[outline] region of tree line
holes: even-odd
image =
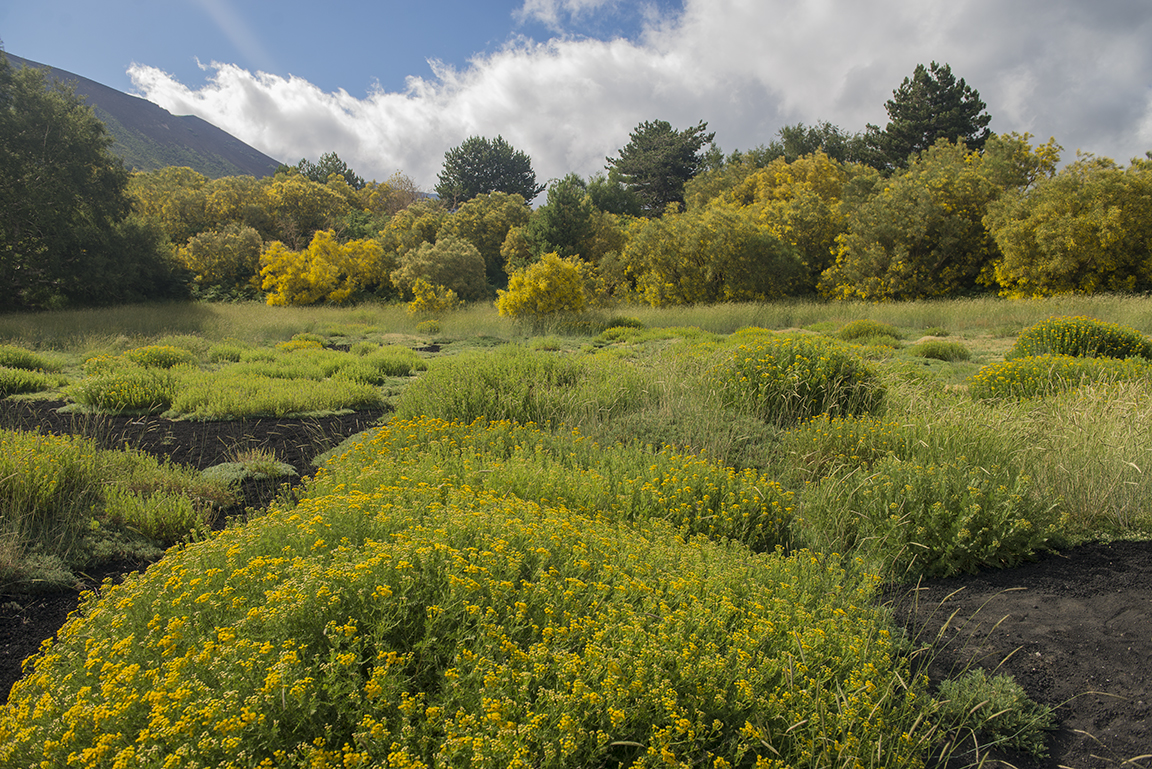
[[[1125,166],[1086,154],[1060,169],[1061,149],[1053,140],[1034,146],[1030,135],[994,135],[980,95],[943,65],[918,66],[887,101],[888,123],[852,134],[828,123],[786,125],[768,145],[724,155],[704,121],[680,130],[661,120],[642,122],[591,179],[572,174],[540,185],[528,157],[501,138],[470,137],[447,153],[433,194],[424,193],[401,172],[384,182],[367,182],[334,153],[281,168],[266,180],[243,176],[209,179],[185,167],[131,174],[107,151],[111,141],[91,111],[66,89],[47,85],[38,70],[12,70],[0,54],[0,272],[7,286],[0,309],[15,310],[187,296],[224,299],[262,297],[274,305],[407,298],[426,290],[467,301],[490,300],[530,268],[563,263],[578,269],[590,302],[644,301],[655,305],[821,296],[833,299],[903,300],[994,291],[1010,297],[1152,289],[1152,155]]]

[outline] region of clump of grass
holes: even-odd
[[[325,345],[321,340],[310,338],[294,338],[287,341],[278,342],[274,345],[276,350],[284,352],[291,352],[301,350],[316,350],[323,349]]]
[[[159,368],[168,369],[182,365],[193,365],[198,363],[198,357],[186,348],[167,345],[149,345],[126,351],[122,356],[126,360],[139,366],[147,368]]]
[[[65,394],[78,403],[99,411],[116,414],[125,413],[161,413],[170,407],[177,393],[180,376],[177,370],[165,368],[149,368],[137,365],[109,364],[100,359],[97,365],[92,367],[96,372],[65,388]]]
[[[1025,329],[1005,356],[1009,360],[1019,358],[1048,355],[1124,358],[1137,357],[1152,360],[1152,343],[1136,329],[1081,316],[1051,318]]]
[[[293,466],[278,459],[273,451],[256,448],[238,451],[232,460],[204,469],[201,474],[208,480],[234,485],[250,478],[259,480],[294,477],[298,476],[297,470]]]
[[[778,334],[750,328],[731,336],[735,349],[724,353],[710,375],[728,405],[751,413],[772,424],[790,425],[822,413],[839,415],[871,413],[881,406],[885,389],[874,371],[842,345],[828,338],[811,335]]]
[[[950,331],[947,327],[941,326],[930,326],[923,330],[923,336],[942,337],[946,337],[950,335]]]
[[[971,359],[971,352],[963,343],[941,340],[928,340],[915,345],[909,349],[909,353],[915,356],[949,362],[967,361]]]
[[[15,345],[0,344],[0,368],[17,369],[32,371],[57,371],[61,368],[56,361],[45,356]]]
[[[289,417],[349,410],[369,410],[382,406],[382,396],[375,387],[346,379],[316,379],[277,377],[254,375],[238,365],[213,372],[191,372],[182,379],[180,389],[171,402],[171,413],[194,419],[215,420],[258,416]]]
[[[836,337],[844,341],[849,341],[864,344],[864,340],[880,338],[893,340],[897,342],[901,336],[899,330],[891,324],[868,319],[853,320],[837,330]]]
[[[418,334],[426,336],[435,336],[440,334],[442,330],[440,321],[433,319],[427,319],[417,323],[415,329]]]
[[[0,398],[25,393],[39,392],[51,389],[59,384],[58,378],[49,376],[43,372],[23,369],[0,366]]]
[[[578,427],[591,420],[596,423],[633,410],[644,398],[642,377],[635,367],[615,357],[593,355],[557,354],[531,350],[523,346],[506,345],[492,351],[465,353],[433,362],[426,373],[404,388],[396,405],[396,418],[411,419],[422,415],[465,422],[483,419],[562,424]]]
[[[969,380],[969,391],[975,398],[990,399],[1017,399],[1042,397],[1092,384],[1148,379],[1152,374],[1152,362],[1140,357],[1126,358],[1090,358],[1053,354],[1013,358],[985,366]]]

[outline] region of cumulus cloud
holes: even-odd
[[[959,0],[946,4],[906,0],[810,0],[687,0],[678,12],[653,18],[640,36],[607,39],[557,37],[542,43],[515,37],[497,51],[477,56],[459,70],[433,61],[432,78],[409,78],[403,92],[374,91],[361,100],[343,91],[325,92],[303,79],[249,72],[232,64],[212,63],[207,83],[191,88],[156,68],[135,64],[129,71],[138,92],[172,112],[200,116],[288,164],[333,150],[364,176],[381,180],[401,169],[428,190],[434,185],[445,152],[471,135],[501,136],[531,156],[539,180],[558,178],[571,171],[586,176],[602,170],[639,122],[662,118],[683,129],[705,119],[724,150],[749,149],[771,141],[783,124],[827,120],[850,132],[887,122],[883,104],[918,63],[945,62],[982,95],[997,132],[1029,131],[1042,141],[1053,135],[1070,153],[1079,148],[1126,162],[1152,148],[1152,7],[1143,0],[1028,0],[1007,4],[994,0]],[[612,0],[527,0],[519,13],[561,26],[572,15],[611,11]]]

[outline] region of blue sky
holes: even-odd
[[[829,121],[850,132],[887,122],[883,104],[918,63],[948,62],[986,101],[995,132],[1030,132],[1039,142],[1055,136],[1070,160],[1078,149],[1126,162],[1152,148],[1152,6],[1148,0],[689,0],[639,3],[622,0],[464,0],[313,3],[287,0],[41,0],[0,4],[0,36],[7,51],[149,98],[175,114],[197,114],[279,160],[291,163],[334,150],[365,177],[383,180],[399,170],[428,190],[434,185],[445,151],[472,135],[501,136],[530,155],[539,180],[599,172],[642,120],[664,119],[683,129],[705,119],[725,152],[769,143],[786,123]]]

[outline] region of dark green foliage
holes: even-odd
[[[544,188],[543,184],[538,186],[529,156],[523,152],[516,150],[499,135],[495,140],[474,136],[447,152],[435,191],[439,197],[453,208],[479,195],[496,192],[520,195],[526,201],[532,201]]]
[[[982,669],[976,668],[960,678],[943,681],[936,698],[940,705],[939,722],[947,729],[970,730],[975,734],[978,744],[985,749],[990,747],[1009,748],[1024,752],[1038,759],[1047,758],[1048,752],[1045,731],[1055,730],[1057,726],[1054,714],[1049,707],[1035,702],[1012,677],[1004,675],[989,678]]]
[[[1120,358],[1139,357],[1152,359],[1152,342],[1135,329],[1082,316],[1050,318],[1023,331],[1012,348],[1006,353],[1005,358],[1010,359],[1049,354],[1089,357],[1101,357]]]
[[[871,160],[877,168],[892,169],[905,167],[911,157],[928,149],[941,139],[956,143],[964,143],[970,150],[981,150],[991,133],[987,127],[992,118],[984,110],[986,106],[976,90],[967,85],[964,79],[956,80],[948,64],[939,65],[933,61],[928,68],[921,64],[917,66],[911,78],[906,78],[885,106],[889,117],[889,122],[883,132],[875,125],[868,125],[867,140],[876,154]]]
[[[131,203],[126,193],[128,175],[121,161],[110,154],[111,140],[102,124],[71,90],[57,84],[49,87],[41,70],[28,68],[14,71],[0,52],[0,283],[6,288],[0,295],[0,311],[44,308],[72,304],[104,304],[174,296],[180,291],[164,236],[142,222],[128,218]]]
[[[358,190],[363,188],[366,183],[364,179],[358,175],[334,152],[323,154],[316,164],[303,157],[295,167],[304,177],[321,184],[326,184],[330,175],[334,173],[343,177],[352,188]]]
[[[546,203],[534,212],[526,230],[525,235],[537,257],[552,252],[563,258],[579,255],[590,259],[587,246],[595,231],[593,218],[594,207],[587,193],[587,184],[577,175],[569,174],[550,186]]]
[[[607,175],[599,174],[592,177],[587,184],[587,193],[592,204],[596,208],[607,213],[637,217],[642,216],[642,208],[640,198],[621,181],[619,173],[615,169],[611,169]]]
[[[713,140],[714,133],[706,133],[707,123],[702,121],[696,126],[680,131],[674,130],[667,121],[645,121],[630,134],[630,142],[619,151],[619,158],[607,158],[610,169],[617,172],[621,181],[639,198],[643,215],[650,217],[660,217],[670,203],[684,203],[684,184],[703,169],[702,147]]]
[[[789,164],[801,157],[821,151],[839,163],[864,162],[870,159],[864,138],[859,134],[846,134],[839,127],[826,121],[810,126],[800,123],[783,126],[778,133],[779,138],[770,143],[767,148],[761,148],[756,158],[761,168],[773,159],[782,156]],[[737,162],[741,159],[737,152],[729,162]]]

